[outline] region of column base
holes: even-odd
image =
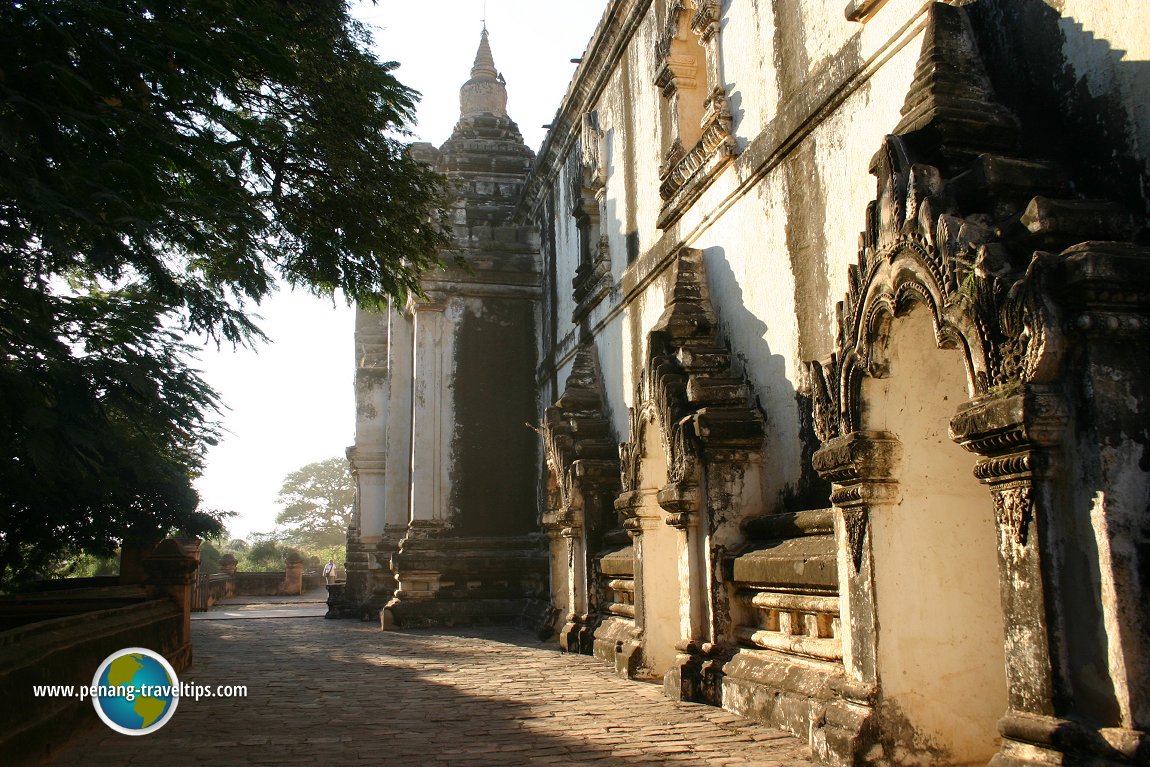
[[[642,643],[637,627],[631,619],[613,616],[605,619],[594,630],[592,644],[592,653],[595,657],[605,661],[614,666],[616,673],[625,678],[635,679],[640,667]]]
[[[567,620],[559,632],[559,644],[564,651],[577,654],[594,655],[594,630],[591,617],[584,615],[577,615],[573,613],[568,615]]]
[[[815,755],[824,763],[836,765],[860,765],[866,740],[865,732],[873,710],[870,706],[843,699],[837,688],[843,687],[844,674],[841,668],[828,663],[824,669],[816,662],[790,661],[784,656],[767,651],[739,649],[716,675],[722,707],[729,711],[807,739]]]
[[[705,652],[691,643],[677,655],[674,666],[663,677],[664,693],[672,699],[687,702],[694,702],[717,706],[722,706],[722,689],[723,669],[727,660],[718,652]]]
[[[989,763],[989,767],[1030,767],[1071,764],[1118,766],[1150,764],[1150,732],[1126,728],[1094,728],[1085,723],[1053,717],[1011,711],[999,721],[999,730],[1003,737],[1002,747]]]
[[[531,624],[532,629],[550,634],[548,609],[549,605],[547,582],[549,567],[545,540],[538,536],[520,536],[493,538],[428,537],[408,535],[391,558],[398,587],[380,617],[382,628],[437,627],[495,624]]]
[[[381,609],[393,598],[396,588],[395,579],[390,567],[390,558],[398,546],[399,536],[386,534],[380,538],[368,541],[353,539],[348,541],[346,557],[347,580],[343,583],[328,585],[328,618],[348,618],[373,621],[377,620]]]

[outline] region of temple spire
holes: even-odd
[[[476,78],[482,76],[488,76],[495,79],[498,76],[489,42],[489,35],[485,25],[481,34],[481,39],[479,45],[471,72],[471,77]]]
[[[484,23],[479,44],[471,71],[471,78],[461,87],[460,95],[461,117],[467,117],[486,113],[506,117],[507,94],[504,79],[496,68],[489,40],[489,34]]]

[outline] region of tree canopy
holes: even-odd
[[[262,338],[250,312],[282,280],[294,287],[372,305],[412,292],[445,245],[445,187],[441,177],[406,154],[403,139],[418,97],[369,52],[370,37],[341,0],[20,0],[0,5],[0,320],[0,583],[76,548],[108,552],[129,529],[218,531],[218,520],[199,511],[191,480],[201,469],[205,448],[217,441],[217,396],[195,373],[189,336],[241,345]]]
[[[284,527],[288,540],[299,545],[314,548],[338,546],[345,541],[348,526],[352,523],[356,489],[347,460],[342,458],[334,458],[309,464],[287,475],[281,488],[278,500],[282,508],[275,521]]]

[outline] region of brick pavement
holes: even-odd
[[[195,665],[180,677],[185,683],[249,685],[247,698],[182,700],[172,720],[160,731],[143,737],[124,736],[96,723],[61,748],[48,764],[67,765],[307,765],[434,767],[477,767],[523,765],[672,765],[810,767],[809,752],[797,739],[716,708],[667,700],[658,686],[621,680],[594,658],[567,655],[512,628],[450,632],[382,632],[372,624],[311,618],[198,621],[193,626],[196,651]]]

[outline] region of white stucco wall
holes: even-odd
[[[990,491],[974,478],[975,457],[948,438],[949,421],[958,405],[968,399],[965,367],[960,350],[937,348],[929,310],[920,305],[907,317],[892,321],[888,379],[865,379],[863,400],[869,404],[863,429],[892,431],[904,445],[902,467],[898,474],[901,502],[872,510],[869,520],[873,558],[878,626],[878,670],[883,698],[880,710],[892,729],[904,722],[912,728],[916,746],[948,753],[955,764],[983,764],[997,751],[996,724],[1007,708],[1004,643],[995,519]]]
[[[1143,163],[1150,159],[1150,7],[1140,0],[1120,0],[1116,2],[1099,2],[1095,0],[1047,0],[1048,5],[1062,13],[1059,23],[1065,38],[1063,53],[1076,78],[1084,82],[1092,96],[1114,93],[1129,107],[1128,116],[1130,130]]]

